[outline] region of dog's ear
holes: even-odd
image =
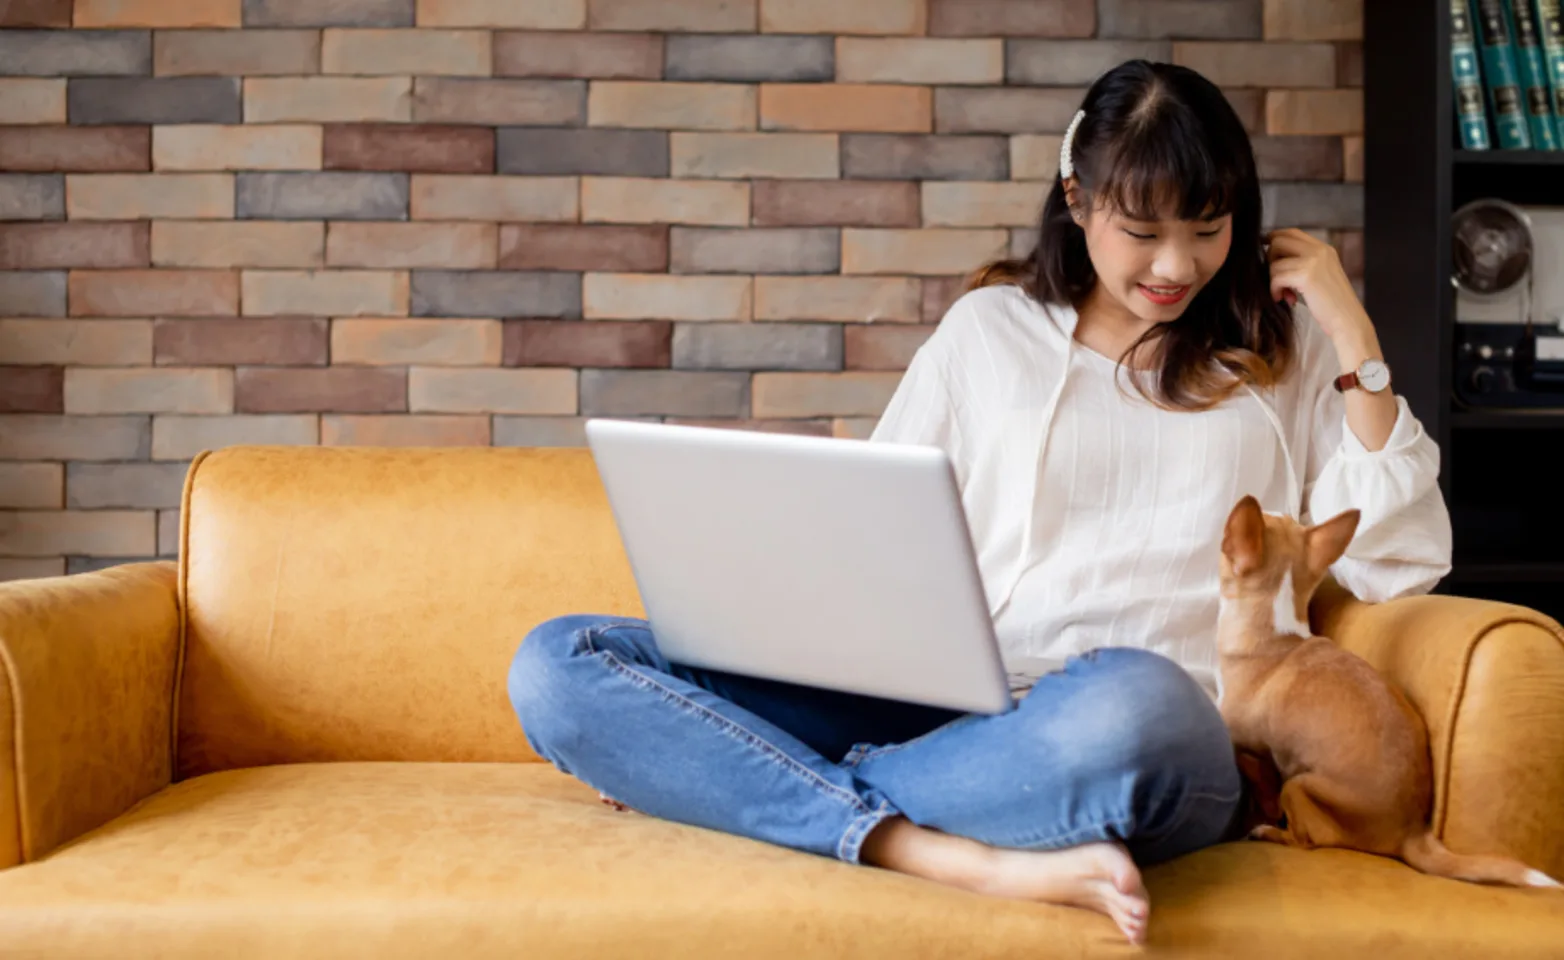
[[[1235,573],[1241,576],[1246,575],[1259,567],[1263,559],[1264,533],[1264,522],[1261,508],[1254,496],[1245,496],[1234,508],[1226,522],[1221,550],[1231,563]]]
[[[1360,519],[1360,510],[1349,509],[1328,520],[1307,529],[1304,534],[1305,542],[1305,560],[1307,567],[1313,574],[1322,576],[1333,562],[1342,556],[1353,537]]]

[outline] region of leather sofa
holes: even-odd
[[[637,592],[589,453],[555,449],[383,449],[231,447],[193,462],[184,493],[180,559],[0,586],[0,957],[901,957],[1262,957],[1483,958],[1564,956],[1564,893],[1500,889],[1423,876],[1395,861],[1344,851],[1303,852],[1255,842],[1222,845],[1147,871],[1154,913],[1145,949],[1127,947],[1107,919],[1083,911],[979,896],[929,882],[608,808],[592,790],[531,754],[506,698],[505,673],[517,644],[534,623],[563,612],[641,613]],[[1515,606],[1435,595],[1369,606],[1334,590],[1316,600],[1315,625],[1396,679],[1427,718],[1433,743],[1437,832],[1454,850],[1506,852],[1564,877],[1564,634],[1552,620]]]

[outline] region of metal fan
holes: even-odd
[[[1534,247],[1530,221],[1522,210],[1502,200],[1487,198],[1469,202],[1454,213],[1452,229],[1454,275],[1453,280],[1459,292],[1476,298],[1480,301],[1502,298],[1518,285],[1522,312],[1514,322],[1530,323],[1529,285]]]

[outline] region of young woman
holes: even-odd
[[[1361,598],[1376,601],[1429,590],[1448,570],[1451,526],[1436,482],[1440,452],[1390,386],[1375,331],[1331,247],[1296,229],[1261,235],[1261,202],[1252,149],[1239,120],[1216,87],[1190,70],[1135,60],[1095,82],[1066,135],[1032,255],[985,268],[914,358],[872,439],[942,446],[956,468],[991,610],[1020,707],[1001,716],[967,714],[690,668],[666,661],[644,621],[578,615],[545,622],[524,640],[511,669],[508,691],[532,747],[560,769],[639,811],[997,895],[1081,906],[1109,914],[1132,942],[1143,939],[1150,907],[1137,867],[1235,837],[1242,784],[1214,698],[1219,541],[1226,514],[1247,493],[1272,511],[1323,519],[1351,506],[1363,512],[1355,541],[1332,574]]]

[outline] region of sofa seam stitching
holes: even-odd
[[[23,745],[21,726],[20,691],[17,682],[17,672],[5,644],[0,644],[0,671],[3,671],[11,706],[13,795],[15,800],[17,847],[20,865],[29,863],[29,845],[26,822],[24,796],[24,781],[22,774]]]
[[[203,449],[194,457],[188,470],[182,495],[179,538],[178,579],[176,598],[179,625],[175,667],[170,694],[170,717],[169,740],[171,782],[179,782],[180,759],[179,752],[180,705],[186,662],[188,619],[189,532],[194,488],[198,470],[212,451]]]

